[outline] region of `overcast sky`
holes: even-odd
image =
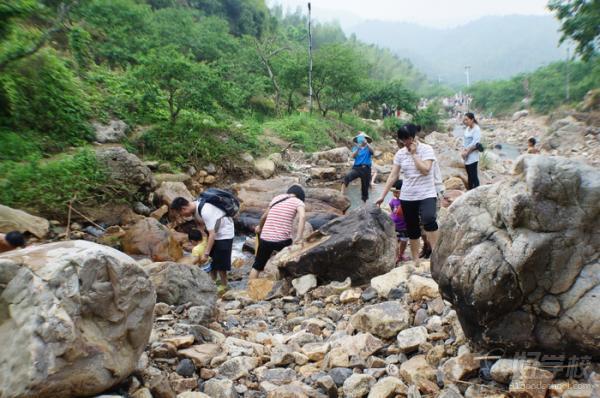
[[[549,0],[312,0],[313,13],[316,18],[326,21],[337,19],[346,27],[365,19],[390,20],[411,22],[434,27],[446,27],[460,25],[487,15],[511,15],[515,14],[530,15],[541,15],[550,13],[546,6]],[[294,11],[299,6],[306,10],[307,1],[297,0],[267,0],[268,5],[279,4]]]

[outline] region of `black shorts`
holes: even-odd
[[[292,245],[292,240],[290,239],[283,241],[273,242],[260,239],[259,244],[258,251],[256,255],[254,264],[253,264],[252,268],[258,271],[263,271],[267,263],[271,256],[274,252],[278,252],[282,250],[286,247]]]
[[[421,225],[423,225],[425,231],[431,232],[438,230],[438,225],[436,221],[436,206],[437,198],[426,198],[426,199],[415,201],[411,201],[401,200],[401,204],[407,227],[407,233],[409,238],[413,240],[421,238]]]
[[[226,239],[224,240],[216,240],[210,253],[210,256],[212,260],[212,270],[223,271],[231,271],[231,261],[232,251],[233,239]]]

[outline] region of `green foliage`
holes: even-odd
[[[359,94],[364,84],[366,77],[366,66],[363,62],[361,57],[351,46],[342,44],[329,44],[320,48],[315,54],[315,62],[313,72],[313,85],[314,95],[320,110],[325,117],[330,109],[336,111],[341,115],[346,111],[350,111],[360,98]]]
[[[90,138],[91,130],[87,121],[89,116],[89,105],[86,97],[81,88],[80,82],[56,52],[50,49],[45,49],[30,57],[21,60],[13,64],[6,73],[0,77],[0,97],[4,97],[7,105],[5,117],[0,119],[0,123],[15,130],[40,132],[44,149],[52,151],[76,144]]]
[[[408,90],[401,81],[386,82],[380,81],[372,81],[363,98],[364,101],[368,102],[371,108],[377,110],[385,103],[391,108],[398,108],[412,114],[416,111],[418,100],[414,92]]]
[[[46,161],[34,161],[23,163],[17,163],[7,162],[0,165],[0,203],[17,208],[29,210],[47,217],[64,217],[67,212],[67,202],[77,195],[77,202],[89,205],[101,204],[117,200],[117,198],[126,199],[129,195],[124,186],[118,186],[111,182],[106,171],[98,164],[94,152],[90,150],[82,150],[72,155],[65,155]]]
[[[536,112],[547,113],[562,105],[581,101],[586,93],[590,90],[600,86],[600,68],[597,57],[593,57],[590,61],[580,61],[560,62],[549,65],[529,74],[517,76],[510,80],[490,82],[479,82],[472,86],[469,92],[473,97],[473,106],[478,109],[496,114],[509,114],[519,109],[522,105],[522,100],[529,94],[531,101],[531,106]],[[570,99],[566,99],[566,83],[567,67],[570,78]]]
[[[414,115],[412,122],[417,125],[422,127],[423,131],[433,131],[439,129],[441,120],[440,111],[441,111],[439,103],[435,102],[431,102],[427,107],[423,109],[419,109]]]
[[[597,0],[549,0],[548,8],[556,13],[557,18],[561,21],[563,35],[560,42],[571,39],[577,42],[577,51],[585,60],[589,60],[597,52],[600,45],[600,2]]]
[[[160,123],[143,135],[142,139],[138,145],[145,154],[172,162],[177,166],[192,165],[199,165],[209,162],[218,162],[227,157],[232,157],[242,152],[247,151],[256,153],[261,146],[258,140],[258,130],[255,125],[239,128],[231,128],[227,122],[217,120],[209,115],[184,111],[174,124],[168,123]],[[229,134],[223,133],[230,130]]]
[[[0,161],[19,161],[31,157],[37,157],[41,156],[41,149],[35,139],[31,134],[18,134],[14,132],[6,130],[0,130]]]

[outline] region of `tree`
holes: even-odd
[[[325,117],[330,109],[337,111],[341,117],[344,111],[350,110],[357,101],[366,76],[367,65],[362,62],[362,58],[349,45],[339,44],[330,44],[322,47],[315,53],[313,75],[313,91],[319,109]]]
[[[365,93],[363,100],[368,103],[371,109],[378,109],[381,105],[385,103],[391,108],[398,108],[412,114],[416,113],[416,107],[418,99],[414,92],[407,89],[402,82],[398,81],[387,82],[381,81],[371,81],[369,89]]]
[[[296,109],[295,98],[299,94],[304,94],[307,92],[308,68],[308,58],[306,52],[303,48],[296,48],[291,50],[288,56],[279,58],[275,66],[279,70],[282,89],[285,94],[287,105],[287,111],[289,115]]]
[[[255,46],[256,52],[267,73],[272,85],[275,96],[275,111],[278,115],[280,108],[281,90],[278,79],[272,67],[273,59],[285,51],[291,50],[285,43],[277,43],[277,37],[273,36],[260,41],[255,39]]]
[[[201,101],[201,94],[211,97],[209,91],[201,93],[202,89],[198,84],[202,77],[198,66],[189,58],[178,52],[176,48],[171,46],[165,48],[153,50],[144,59],[135,72],[137,79],[142,86],[147,98],[155,98],[158,103],[166,103],[168,109],[170,122],[175,124],[179,114],[184,108],[194,108]]]
[[[563,35],[560,42],[570,38],[578,42],[576,51],[587,61],[597,52],[600,47],[600,0],[550,0],[548,6],[551,10],[556,12],[557,17],[561,22]]]

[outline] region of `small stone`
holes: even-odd
[[[368,287],[370,288],[365,289],[361,295],[361,299],[366,302],[373,300],[378,297],[378,293],[376,289],[372,287]]]
[[[538,362],[521,359],[498,359],[492,366],[490,370],[490,374],[492,379],[497,382],[503,384],[509,384],[514,376],[519,374],[525,366],[534,366],[538,365]]]
[[[444,375],[444,380],[445,384],[466,379],[471,376],[476,375],[480,367],[479,360],[476,360],[473,354],[467,352],[446,361],[442,367],[442,371]]]
[[[549,387],[554,377],[553,373],[545,370],[530,366],[525,366],[517,376],[513,378],[510,384],[509,389],[511,396],[537,398],[544,398]]]
[[[232,380],[236,380],[242,377],[248,376],[251,370],[252,370],[258,366],[258,359],[254,357],[235,357],[224,362],[218,369],[217,374],[222,377]]]
[[[191,359],[197,367],[204,367],[210,364],[213,358],[219,355],[222,351],[220,346],[216,344],[209,343],[207,344],[195,345],[185,349],[179,351],[178,354],[183,357]]]
[[[179,349],[183,348],[187,348],[193,344],[195,340],[195,336],[193,335],[186,335],[182,336],[179,336],[166,338],[162,341],[172,344]]]
[[[176,371],[178,374],[184,377],[191,377],[193,376],[196,369],[193,363],[190,359],[184,358],[185,359],[181,360],[177,366]]]
[[[212,378],[216,377],[216,371],[212,369],[204,368],[203,367],[200,371],[200,377],[204,380],[208,380]]]
[[[440,295],[437,283],[431,278],[426,277],[418,275],[411,275],[408,280],[408,289],[411,296],[413,300],[417,301],[421,300],[425,298],[435,298],[440,296]]]
[[[325,393],[329,396],[327,397],[333,398],[338,396],[337,392],[337,388],[336,384],[331,376],[327,375],[319,378],[316,382],[317,387],[318,387],[325,391]]]
[[[271,355],[271,363],[275,366],[282,366],[291,364],[295,363],[295,359],[293,350],[289,346],[279,344],[272,348]]]
[[[361,398],[366,396],[376,381],[374,377],[364,374],[353,374],[345,380],[343,384],[344,396],[348,398]]]
[[[272,290],[275,283],[273,280],[264,278],[256,278],[248,281],[247,289],[248,295],[252,300],[261,301],[266,299],[269,295]]]
[[[340,282],[338,281],[331,282],[327,287],[335,294],[340,294],[351,287],[352,282],[350,277],[347,277],[345,280]]]
[[[416,355],[411,358],[407,361],[401,364],[400,369],[400,374],[403,380],[408,384],[415,384],[420,377],[423,377],[432,381],[436,380],[436,373],[435,369],[428,364],[424,355]]]
[[[390,290],[387,297],[388,300],[399,300],[403,298],[406,293],[405,289],[401,288],[394,288]]]
[[[416,326],[420,326],[425,324],[428,318],[428,314],[426,309],[421,308],[420,307],[415,314],[414,320],[413,324]]]
[[[408,389],[406,385],[402,381],[402,380],[396,377],[389,377],[389,376],[381,379],[372,387],[368,395],[368,398],[390,398],[394,397],[398,395],[405,395]]]
[[[211,398],[211,397],[205,394],[200,392],[187,391],[177,395],[177,398]]]
[[[410,315],[403,305],[397,302],[389,301],[364,307],[354,315],[350,319],[351,324],[358,330],[365,332],[369,332],[379,337],[386,338],[390,338],[395,337],[398,332],[409,326]]]
[[[157,302],[154,308],[154,312],[156,316],[162,316],[168,314],[170,311],[170,307],[169,305],[165,303],[159,302],[158,304]]]
[[[426,328],[422,326],[418,326],[412,328],[401,331],[397,336],[397,341],[399,348],[401,352],[406,353],[414,351],[418,349],[420,345],[426,342],[428,337],[428,333]]]
[[[237,398],[237,393],[234,388],[234,384],[233,381],[225,379],[210,379],[204,383],[204,393],[209,396],[215,398]]]
[[[341,293],[340,298],[340,302],[344,304],[356,301],[361,298],[362,293],[362,289],[358,288],[353,288],[345,290]]]
[[[314,361],[318,361],[322,360],[330,349],[330,343],[310,343],[302,346],[302,352],[307,356],[309,360]]]
[[[153,398],[152,394],[148,388],[142,388],[131,394],[131,398]]]
[[[329,371],[329,375],[333,380],[338,387],[340,387],[344,384],[345,380],[349,378],[353,373],[352,369],[346,368],[336,367],[338,368],[334,368]]]
[[[563,393],[562,398],[587,398],[598,397],[594,393],[592,384],[586,383],[577,383]]]
[[[301,277],[292,280],[292,285],[295,289],[298,296],[304,296],[309,291],[317,286],[317,280],[315,275],[311,274],[308,274]]]

